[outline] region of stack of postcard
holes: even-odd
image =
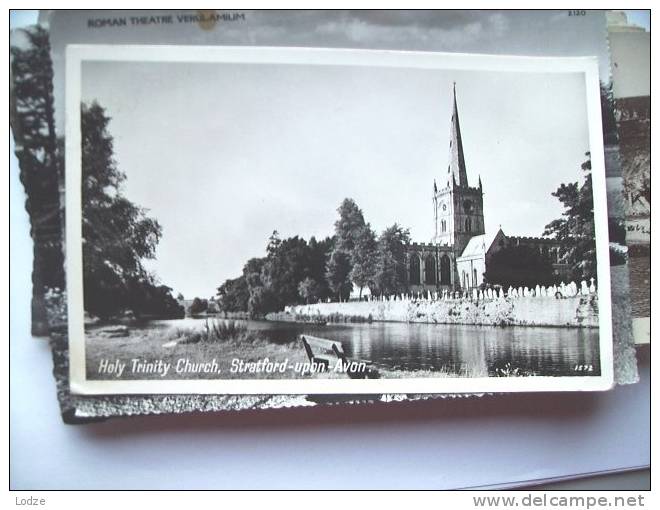
[[[33,334],[50,337],[63,420],[73,423],[114,416],[422,399],[507,392],[599,391],[637,381],[630,298],[628,242],[642,220],[629,212],[649,209],[648,101],[632,99],[617,109],[611,79],[605,11],[395,11],[131,11],[49,12],[39,25],[12,33],[12,124],[34,239]],[[648,295],[648,280],[637,271],[641,294]],[[647,251],[636,242],[635,254],[650,263]],[[619,150],[619,130],[633,142]]]

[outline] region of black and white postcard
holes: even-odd
[[[238,47],[68,46],[66,57],[66,258],[71,392],[79,394],[279,394],[441,393],[606,390],[613,384],[608,226],[598,60],[594,57],[554,58],[362,50]]]

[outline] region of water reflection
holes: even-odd
[[[346,324],[321,326],[280,322],[248,321],[248,328],[261,332],[263,336],[276,343],[286,343],[294,341],[298,334],[305,333],[343,342],[344,351],[351,357],[370,361],[379,366],[413,371],[422,370],[444,371],[471,376],[492,376],[517,369],[519,373],[549,376],[600,375],[598,329],[545,328],[531,327],[493,327],[458,325],[412,324],[400,323]],[[150,323],[149,327],[202,327],[203,321],[193,319],[183,319],[179,321],[160,321]],[[576,371],[575,366],[592,367],[592,371]]]

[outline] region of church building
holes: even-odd
[[[513,244],[530,246],[538,249],[541,254],[551,259],[558,274],[565,270],[561,261],[558,243],[550,238],[510,237],[505,235],[501,228],[488,234],[485,227],[483,201],[483,184],[479,175],[476,186],[470,186],[465,161],[455,88],[454,83],[449,149],[449,160],[445,176],[433,182],[433,204],[435,231],[430,243],[412,243],[408,245],[407,258],[410,291],[417,292],[444,290],[467,290],[480,286],[484,280],[484,275],[490,257],[501,248]]]

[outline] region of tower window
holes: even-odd
[[[443,233],[446,232],[446,220],[442,220],[441,223],[441,228]]]
[[[472,228],[471,229],[472,225],[471,219],[469,216],[465,221],[465,230],[466,232],[470,232]]]

